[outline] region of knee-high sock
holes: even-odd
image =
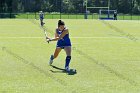
[[[65,68],[70,66],[69,65],[69,64],[71,60],[71,56],[67,56],[66,59]]]

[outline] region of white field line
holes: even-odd
[[[99,37],[101,36],[97,37],[96,36],[94,37],[71,37],[69,38],[80,39],[93,39],[91,38],[96,39],[124,39],[129,37],[122,36],[118,37],[120,36],[110,36],[112,37],[108,36],[109,37],[103,36],[105,37]],[[138,36],[137,38],[139,38]]]
[[[91,38],[96,39],[111,39],[109,38],[113,39],[117,39],[125,38],[127,37],[71,37],[69,38],[80,39],[93,39]],[[0,39],[36,39],[43,38],[45,37],[0,37]]]
[[[34,39],[40,38],[44,38],[42,37],[0,37],[0,39],[33,39],[36,38]]]

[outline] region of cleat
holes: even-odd
[[[65,70],[68,75],[72,75],[77,74],[77,73],[76,69],[69,69],[69,67],[66,67]]]
[[[70,71],[69,67],[65,67],[65,71],[69,73]]]

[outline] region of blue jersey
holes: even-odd
[[[71,42],[69,36],[69,34],[66,34],[64,37],[57,41],[57,46],[55,47],[58,47],[63,48],[67,46],[71,46]],[[62,32],[66,30],[66,28],[62,31],[61,31],[58,29],[56,29],[56,33],[60,36],[62,33]]]
[[[44,14],[42,13],[39,14],[40,18],[40,19],[44,19]]]

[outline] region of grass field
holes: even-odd
[[[68,75],[57,68],[63,68],[65,63],[65,53],[66,52],[62,51],[57,59],[55,59],[53,65],[57,67],[52,67],[48,65],[48,61],[50,56],[54,51],[56,42],[46,43],[44,36],[43,30],[39,26],[39,20],[12,19],[1,19],[0,22],[0,93],[140,93],[140,21],[111,21],[89,20],[69,20],[65,19],[64,21],[69,29],[72,43],[72,53],[71,68],[77,69],[77,74],[72,75]],[[45,26],[50,37],[53,37],[55,27],[57,27],[57,20],[45,20]]]

